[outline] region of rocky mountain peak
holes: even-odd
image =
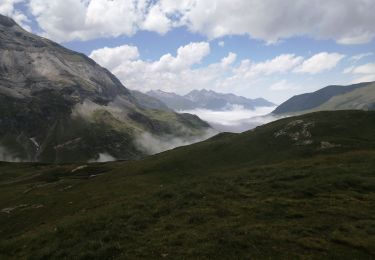
[[[0,93],[5,93],[14,97],[21,98],[31,97],[36,93],[47,90],[55,91],[68,98],[78,101],[89,99],[93,101],[100,100],[101,103],[111,102],[119,95],[130,95],[128,90],[124,87],[118,79],[107,70],[98,65],[91,59],[82,54],[67,49],[51,41],[39,36],[30,33],[24,30],[19,26],[10,18],[0,15]]]

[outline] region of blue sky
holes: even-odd
[[[315,1],[299,0],[278,1],[274,0],[137,0],[65,0],[1,0],[0,5],[0,13],[11,16],[26,29],[33,32],[56,41],[68,48],[84,53],[114,73],[128,88],[146,91],[153,89],[160,89],[184,94],[191,90],[204,88],[222,92],[231,92],[252,98],[264,97],[274,102],[279,103],[296,94],[313,91],[330,84],[349,84],[358,82],[375,80],[375,19],[373,13],[375,9],[375,1],[361,0],[319,0]]]

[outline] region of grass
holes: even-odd
[[[222,134],[204,142],[166,152],[137,161],[92,164],[78,168],[86,164],[65,165],[0,163],[0,259],[137,259],[141,258],[192,259],[318,259],[371,259],[375,257],[375,137],[372,130],[375,126],[375,113],[367,112],[342,111],[317,113],[281,120],[242,134]],[[276,138],[274,134],[297,120],[314,123],[310,130],[314,142],[310,145],[296,145],[287,135]],[[342,145],[326,150],[320,149],[321,140]],[[298,125],[289,129],[290,133],[301,131]]]

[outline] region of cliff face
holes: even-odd
[[[11,19],[0,15],[0,146],[7,158],[2,159],[16,158],[23,160],[56,162],[75,161],[81,161],[99,158],[101,154],[107,154],[120,159],[136,158],[145,155],[144,149],[140,150],[133,141],[144,132],[148,132],[157,136],[166,135],[181,137],[189,137],[200,135],[209,126],[198,118],[191,116],[182,116],[169,111],[157,111],[141,104],[121,83],[115,76],[84,55],[67,49],[47,39],[32,34],[24,30]]]

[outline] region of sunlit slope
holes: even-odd
[[[307,93],[295,96],[284,102],[273,111],[274,114],[299,114],[317,111],[334,110],[348,110],[352,109],[365,110],[375,110],[375,82],[366,82],[362,83],[344,86],[329,86],[312,93]]]
[[[221,134],[204,142],[179,148],[138,161],[83,165],[14,164],[4,163],[0,165],[0,257],[5,258],[88,258],[92,259],[115,258],[123,259],[148,258],[196,259],[229,258],[321,258],[366,259],[374,257],[375,233],[375,171],[375,112],[353,111],[337,111],[316,113],[280,120],[241,134]]]

